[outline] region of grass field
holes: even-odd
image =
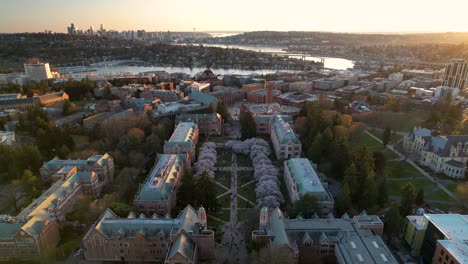
[[[417,190],[421,188],[423,188],[426,192],[431,190],[436,187],[436,184],[426,179],[417,179],[413,180],[397,180],[391,181],[393,180],[388,180],[388,184],[389,192],[390,195],[400,195],[401,193],[401,189],[406,183],[411,182],[413,183]]]
[[[255,190],[255,183],[251,183],[251,184],[245,186],[241,188],[238,188],[238,193],[248,199],[254,203],[255,203],[256,199]]]
[[[390,140],[390,144],[392,144],[404,137],[401,135],[392,133]],[[383,136],[383,132],[374,130],[369,130],[369,132],[377,137],[382,140]]]
[[[425,195],[425,198],[432,200],[438,200],[447,201],[451,201],[452,198],[442,190],[439,190],[437,191],[427,195]]]
[[[392,178],[414,178],[423,177],[423,175],[411,165],[408,163],[404,161],[387,161],[386,164],[385,170],[387,177]]]

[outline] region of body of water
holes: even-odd
[[[152,66],[148,67],[140,66],[129,66],[122,65],[118,66],[110,66],[92,67],[97,70],[92,73],[97,75],[106,74],[131,73],[136,74],[143,72],[156,71],[165,71],[171,73],[183,73],[188,74],[192,76],[200,72],[203,72],[207,68],[197,67],[190,68],[186,67],[164,67]],[[231,69],[211,69],[216,74],[237,74],[246,75],[255,74],[259,75],[264,74],[271,74],[277,72],[276,70],[253,70]],[[277,70],[282,72],[294,72],[296,71],[281,70]]]
[[[281,54],[282,55],[286,55],[292,58],[302,58],[303,55],[295,53],[289,53],[281,48],[264,46],[250,46],[236,45],[214,44],[204,44],[202,45],[208,47],[231,48],[245,50],[260,52],[273,53]],[[349,68],[353,68],[354,64],[354,61],[342,58],[329,57],[317,57],[306,55],[305,60],[311,61],[315,61],[320,62],[322,58],[324,59],[324,67],[326,68],[340,70],[345,70]]]

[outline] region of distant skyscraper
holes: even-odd
[[[51,73],[49,63],[41,63],[38,61],[34,63],[25,63],[24,66],[25,71],[26,75],[27,78],[33,81],[39,81],[53,78],[52,74]]]
[[[447,65],[445,69],[443,86],[458,88],[462,91],[468,86],[468,62],[467,62],[462,59],[453,59],[450,64]]]
[[[75,28],[74,23],[71,23],[70,27],[67,27],[68,34],[71,35],[76,35],[77,33],[77,28]]]

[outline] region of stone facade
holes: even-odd
[[[315,217],[311,219],[305,219],[301,218],[291,219],[285,217],[283,213],[279,208],[275,209],[270,212],[267,208],[262,208],[260,215],[260,222],[259,229],[252,232],[252,239],[266,242],[273,255],[282,250],[284,254],[278,255],[284,258],[289,258],[291,263],[320,263],[325,258],[336,257],[336,263],[342,264],[361,263],[390,263],[397,264],[398,262],[386,245],[380,236],[383,229],[383,223],[376,215],[368,215],[364,212],[352,219],[346,214],[337,219],[331,215],[326,218],[321,218]]]
[[[139,263],[145,262],[162,263],[197,263],[198,259],[203,260],[213,259],[215,249],[214,232],[207,229],[206,212],[202,206],[198,211],[188,205],[175,219],[168,216],[159,219],[156,215],[148,218],[143,216],[137,217],[132,211],[127,218],[120,218],[109,209],[101,217],[90,229],[84,237],[82,241],[85,259],[89,261],[121,261]]]
[[[199,130],[197,124],[193,122],[180,122],[177,126],[170,139],[164,143],[164,154],[187,154],[187,164],[189,164],[195,160],[195,149],[197,142],[198,144]]]
[[[291,158],[300,157],[302,149],[301,143],[298,137],[294,132],[290,124],[284,120],[281,116],[276,116],[274,120],[275,120],[271,127],[271,131],[270,136],[277,159],[287,159]]]
[[[217,113],[211,114],[183,114],[176,116],[175,122],[176,126],[181,122],[195,122],[199,129],[199,134],[206,136],[221,136],[223,133],[223,120],[221,116]]]
[[[182,154],[164,154],[158,156],[158,161],[151,170],[145,183],[141,185],[134,201],[135,210],[140,213],[144,213],[148,216],[155,214],[162,216],[169,214],[176,204],[176,193],[180,180],[182,174],[183,174],[186,155]]]
[[[421,164],[428,167],[435,172],[442,173],[453,178],[465,178],[466,164],[468,160],[468,135],[432,135],[432,131],[424,128],[414,128],[409,134],[404,137],[403,142],[403,148],[410,156],[412,158]]]

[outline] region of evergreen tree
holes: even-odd
[[[253,116],[252,113],[248,112],[243,112],[245,113],[241,113],[240,117],[241,133],[242,139],[246,139],[256,137],[256,124]]]
[[[215,190],[217,186],[206,171],[201,174],[199,179],[196,181],[194,191],[196,192],[196,196],[195,200],[197,201],[196,206],[203,206],[209,212],[216,212],[219,208],[219,204],[216,198],[216,193],[212,190]]]
[[[344,183],[337,198],[336,204],[335,207],[340,216],[341,215],[347,212],[352,208],[352,204],[351,195],[349,187],[347,183]]]
[[[225,122],[229,122],[230,120],[230,115],[227,106],[224,102],[225,101],[219,101],[217,104],[217,113],[220,114],[220,115],[224,121]]]
[[[347,184],[349,186],[350,192],[352,199],[352,201],[357,201],[358,197],[358,191],[357,193],[358,186],[357,175],[357,171],[355,166],[354,163],[350,163],[352,164],[345,170],[343,184]]]
[[[405,216],[411,213],[412,205],[414,204],[416,195],[416,189],[413,183],[409,182],[408,183],[404,185],[401,189],[401,196],[400,207],[401,215]]]
[[[418,191],[418,192],[415,198],[415,203],[418,205],[422,205],[424,202],[424,189],[422,188],[421,187]]]
[[[384,208],[386,203],[388,200],[388,196],[389,196],[388,192],[387,177],[384,175],[378,184],[377,203],[379,207],[380,208]]]
[[[318,202],[317,197],[311,194],[305,194],[303,197],[294,203],[295,210],[297,215],[301,214],[304,218],[311,218],[315,213],[320,214],[320,207],[318,206]]]
[[[374,163],[375,171],[377,175],[383,175],[386,163],[386,159],[384,153],[381,151],[374,151],[373,154]]]
[[[403,218],[401,216],[397,206],[393,205],[385,215],[384,222],[384,231],[388,236],[392,238],[396,238],[398,233],[399,233],[402,223]]]
[[[387,126],[386,128],[385,126],[385,129],[383,133],[382,140],[384,146],[385,146],[390,142],[391,136],[391,132],[392,134],[391,128]]]
[[[315,163],[319,164],[322,157],[322,138],[321,134],[317,134],[309,147],[307,152],[308,156],[308,158],[314,162]]]

